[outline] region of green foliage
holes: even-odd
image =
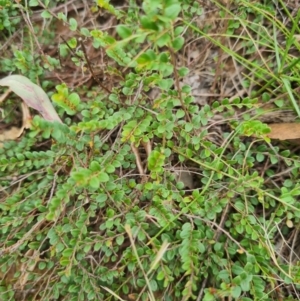
[[[16,29],[16,27],[19,23],[21,19],[18,12],[17,7],[17,6],[10,1],[2,0],[0,2],[0,31],[8,31],[9,33],[13,33]]]
[[[29,36],[30,42],[1,62],[3,72],[19,72],[33,79],[40,78],[42,87],[46,87],[64,123],[50,122],[36,115],[32,120],[30,129],[16,141],[5,141],[0,149],[0,244],[1,248],[0,267],[0,300],[17,300],[16,287],[28,292],[28,300],[127,300],[129,296],[138,300],[147,300],[154,295],[156,300],[245,300],[278,300],[285,291],[279,286],[286,286],[287,290],[299,284],[299,265],[278,257],[275,238],[291,233],[291,225],[299,227],[300,206],[297,200],[300,190],[298,178],[300,163],[297,153],[271,143],[267,136],[271,128],[256,118],[261,112],[258,108],[259,98],[267,102],[273,97],[270,88],[254,97],[215,100],[202,106],[194,102],[192,87],[178,82],[190,72],[188,66],[178,65],[177,61],[191,33],[200,34],[253,71],[255,81],[268,76],[265,87],[272,87],[281,81],[286,93],[293,95],[290,75],[285,75],[284,68],[294,70],[297,65],[287,49],[277,49],[277,56],[282,64],[272,75],[258,62],[245,58],[256,49],[249,39],[244,41],[248,51],[244,56],[223,47],[195,25],[193,19],[204,12],[198,2],[186,0],[144,0],[139,8],[134,1],[129,1],[128,11],[123,11],[107,1],[98,0],[92,10],[109,14],[117,19],[116,36],[107,30],[82,28],[78,20],[60,12],[56,17],[67,24],[72,34],[66,43],[57,46],[60,56],[54,58],[31,51],[33,36]],[[71,87],[66,82],[49,82],[44,79],[48,73],[57,68],[62,57],[85,70],[88,59],[75,36],[87,39],[97,53],[102,53],[108,62],[102,79],[93,78],[98,83],[91,87],[80,85]],[[269,45],[271,37],[261,33],[261,21],[273,13],[273,3],[255,6],[243,2],[237,9],[238,17],[229,19],[225,35],[233,36],[243,26],[259,35],[258,44]],[[22,16],[15,6],[6,2],[0,13],[3,23],[1,30],[13,34],[15,27],[9,16]],[[53,18],[50,1],[41,1],[45,6],[42,13],[45,23]],[[222,142],[210,138],[214,133],[216,116],[222,119],[222,127],[219,137]],[[184,173],[177,170],[187,171],[193,175],[193,186],[189,187]],[[30,9],[40,5],[40,1],[29,1],[28,14],[33,13]],[[288,171],[282,175],[277,172],[279,165]],[[220,17],[224,16],[226,9],[220,6]],[[257,20],[246,25],[248,17]],[[9,100],[5,111],[13,106]],[[281,23],[279,28],[289,36]],[[279,175],[285,177],[281,183],[278,179]],[[277,99],[278,108],[283,104]],[[158,92],[154,98],[152,92]]]
[[[80,99],[78,94],[74,92],[73,93],[69,93],[67,86],[64,84],[56,86],[56,89],[58,93],[53,94],[52,96],[52,100],[59,106],[64,109],[64,111],[69,115],[73,115],[77,113],[75,112],[78,112],[80,108]]]

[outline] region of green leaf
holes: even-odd
[[[116,242],[120,247],[122,245],[125,239],[123,235],[121,235],[116,238]]]
[[[209,292],[208,289],[205,289],[205,291],[206,291],[204,296],[203,301],[214,301],[218,300],[214,297],[214,295]]]
[[[28,246],[30,249],[37,250],[39,249],[40,243],[38,242],[32,242],[28,244]]]
[[[185,126],[185,131],[188,132],[192,131],[193,127],[193,124],[189,123],[186,123]]]
[[[222,270],[218,273],[217,277],[225,281],[226,282],[228,282],[230,278],[229,272],[226,270]]]
[[[105,166],[105,171],[108,173],[114,173],[115,171],[115,165],[114,167],[111,163],[110,165]]]
[[[70,39],[67,41],[69,47],[73,49],[75,49],[77,46],[77,39],[74,37]],[[61,84],[60,86],[62,86]]]
[[[147,14],[153,14],[154,11],[156,14],[156,10],[159,8],[161,8],[161,0],[146,0],[142,2],[142,7],[143,11]]]
[[[81,29],[80,27],[80,32],[82,35],[86,37],[90,37],[91,35],[89,29],[88,29],[84,27],[82,27]]]
[[[154,22],[147,16],[142,16],[141,19],[141,24],[144,29],[148,29],[156,31],[160,30],[159,29],[158,25]]]
[[[46,215],[46,220],[53,221],[54,221],[56,216],[55,217],[55,212],[52,211],[50,212]]]
[[[47,266],[46,262],[39,262],[38,266],[39,270],[44,270]]]
[[[103,245],[103,242],[97,242],[94,246],[94,251],[96,252],[100,250]]]
[[[263,153],[258,153],[256,156],[256,160],[259,162],[263,162],[265,158],[265,157]]]
[[[93,160],[90,164],[90,165],[89,169],[94,172],[102,170],[101,169],[101,167],[99,163],[100,162],[94,161]]]
[[[238,299],[240,296],[242,292],[241,287],[239,286],[233,286],[231,289],[231,293],[233,298],[236,299]]]
[[[240,265],[236,264],[235,263],[232,267],[232,271],[235,275],[239,275],[244,272],[244,270]]]
[[[179,26],[177,27],[176,27],[174,31],[174,35],[177,36],[181,34],[184,30],[184,27],[183,26]]]
[[[204,244],[200,242],[198,243],[199,251],[199,252],[203,254],[204,252],[205,254],[206,249]]]
[[[293,181],[289,179],[286,179],[283,184],[285,187],[290,188],[294,185]]]
[[[117,29],[117,32],[122,39],[125,39],[131,36],[132,35],[132,31],[128,26],[122,25],[118,25],[116,31]]]
[[[58,19],[63,21],[67,23],[67,17],[64,13],[60,12],[59,12],[57,16],[58,16]]]
[[[171,5],[166,7],[164,12],[164,16],[170,18],[172,20],[173,20],[177,17],[181,10],[181,8],[180,4],[173,4]]]
[[[184,38],[180,36],[176,38],[172,41],[172,46],[174,50],[174,51],[178,51],[179,50],[183,47],[184,43]]]
[[[164,163],[165,157],[165,155],[159,151],[153,150],[150,154],[148,158],[148,169],[151,171],[161,171],[161,168]]]
[[[70,248],[66,249],[65,249],[62,254],[64,257],[71,257],[72,253],[73,255],[74,250]]]
[[[179,119],[185,116],[185,114],[184,110],[180,109],[176,112],[176,118]]]
[[[284,106],[284,101],[280,99],[278,99],[273,102],[277,105],[276,106],[280,108]]]
[[[37,0],[30,0],[29,2],[29,6],[32,7],[38,6],[39,4]]]
[[[274,165],[278,163],[278,159],[277,156],[270,154],[270,157],[269,155],[271,163]]]
[[[77,107],[80,103],[80,98],[78,94],[76,93],[71,93],[68,97],[68,99],[75,108],[77,108]]]
[[[164,90],[169,90],[173,84],[173,79],[161,79],[158,83],[159,87]]]
[[[137,63],[141,65],[150,63],[151,61],[152,63],[152,58],[146,53],[144,53],[140,55],[137,59]]]
[[[91,175],[92,171],[91,171],[87,169],[81,169],[77,171],[73,171],[71,174],[72,178],[75,180],[77,184],[81,185],[85,185],[86,184],[88,179]]]
[[[96,189],[97,188],[98,188],[100,184],[100,180],[95,176],[93,177],[89,180],[89,186]]]
[[[43,19],[44,18],[47,19],[52,17],[51,13],[45,10],[44,10],[41,15]]]
[[[69,19],[70,29],[72,31],[76,31],[77,27],[77,23],[76,19],[72,18]]]
[[[99,181],[102,182],[107,182],[109,181],[109,177],[108,174],[104,172],[100,172],[97,177],[98,177]]]
[[[62,257],[60,260],[60,264],[63,266],[68,266],[70,263],[70,259],[65,257]]]
[[[128,295],[129,293],[129,289],[128,285],[124,284],[123,283],[122,290],[125,295]]]
[[[187,93],[187,94],[191,92],[191,87],[188,85],[184,85],[182,88],[182,92]]]
[[[170,35],[167,33],[165,33],[156,40],[156,45],[160,47],[166,46],[171,39]]]
[[[170,62],[169,61],[169,57],[167,53],[164,52],[160,54],[159,57],[159,62],[166,63]]]
[[[250,282],[247,280],[243,280],[240,282],[240,286],[242,290],[242,291],[246,292],[250,290]]]
[[[189,69],[185,67],[181,67],[178,71],[179,76],[183,77],[187,75],[189,73]]]

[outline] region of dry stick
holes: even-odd
[[[73,0],[69,1],[66,3],[59,6],[54,7],[53,9],[49,9],[39,0],[38,1],[39,4],[42,8],[43,6],[43,9],[38,11],[35,11],[33,17],[32,15],[32,20],[37,21],[45,19],[40,15],[45,11],[45,10],[50,13],[53,17],[57,18],[58,17],[54,14],[57,12],[63,11],[62,10],[62,9],[67,7],[67,11],[69,12],[76,9],[81,9],[79,8],[85,7],[85,5],[84,1],[79,1]],[[75,6],[73,3],[73,2],[77,2]]]
[[[219,238],[221,233],[220,229],[223,229],[224,223],[225,225],[225,221],[229,208],[229,203],[227,203],[225,210],[224,209],[223,213],[221,217],[221,220],[219,224],[219,228],[216,233],[214,238],[216,242],[217,241],[218,241]]]
[[[140,260],[140,258],[137,251],[134,241],[131,228],[130,225],[126,224],[124,227],[126,232],[127,232],[133,251],[134,254],[137,260],[139,266],[144,276],[145,281],[148,287],[150,296],[152,298],[149,300],[155,300],[148,277],[143,268],[143,266]]]
[[[182,96],[181,90],[180,88],[179,79],[177,71],[177,66],[175,54],[173,50],[174,49],[169,48],[169,49],[171,56],[171,60],[173,64],[174,68],[174,70],[175,84],[178,92],[181,105],[185,112],[187,118],[190,123],[191,121],[191,119],[189,114],[183,101]]]
[[[8,253],[11,254],[15,252],[24,242],[30,238],[32,233],[40,228],[41,226],[41,225],[46,221],[42,219],[36,223],[25,235],[14,244],[6,248],[4,248],[0,250],[0,254],[4,254]]]
[[[0,97],[0,103],[3,102],[12,91],[10,88],[8,88],[5,93],[1,96]]]
[[[33,26],[30,20],[28,10],[25,15],[22,8],[24,7],[18,2],[20,1],[15,0],[19,7],[24,20],[26,23],[35,41],[35,42],[39,49],[41,54],[44,55],[44,53],[35,34]],[[34,46],[32,45],[31,45],[32,47]]]
[[[15,37],[17,36],[20,30],[21,29],[16,30],[7,40],[8,41],[3,42],[5,43],[0,46],[0,51],[4,51],[9,46],[13,45],[15,43],[12,42]],[[4,57],[4,56],[5,55],[1,56]]]
[[[131,143],[131,148],[134,154],[136,159],[136,163],[141,179],[141,183],[143,183],[147,182],[147,177],[146,173],[147,169],[147,167],[146,165],[144,169],[143,166],[138,149],[139,148],[135,147],[134,143]]]
[[[111,93],[111,91],[103,85],[102,84],[97,78],[95,75],[93,70],[90,64],[89,60],[87,56],[86,49],[83,42],[81,38],[79,38],[79,41],[83,51],[84,55],[86,61],[91,74],[93,78],[106,92]]]
[[[197,297],[196,301],[201,301],[202,299],[202,298],[204,291],[205,288],[208,280],[208,278],[205,278],[203,282],[202,283],[201,288]]]
[[[145,175],[143,166],[141,160],[138,150],[135,146],[134,143],[131,143],[131,148],[135,156],[136,160],[137,167],[139,172],[142,177]]]
[[[218,58],[216,64],[216,69],[214,81],[210,89],[211,92],[215,90],[216,88],[217,83],[218,79],[222,72],[222,67],[220,66],[223,58],[224,50],[221,48],[219,48],[218,51]],[[226,14],[224,18],[225,22],[222,32],[220,33],[221,39],[220,41],[222,45],[225,45],[225,39],[224,32],[225,34],[228,27],[228,11],[226,8]],[[229,4],[228,2],[227,7]],[[221,96],[223,96],[222,94]]]
[[[81,56],[80,56],[75,52],[74,51],[63,36],[60,36],[60,37],[64,42],[73,55],[75,56],[81,61],[83,60]]]

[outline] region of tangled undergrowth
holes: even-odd
[[[63,123],[46,121],[35,112],[30,129],[14,140],[5,138],[0,151],[0,276],[0,300],[7,300],[205,300],[299,300],[300,271],[299,266],[299,167],[298,142],[269,140],[270,123],[280,120],[295,122],[300,113],[297,101],[299,97],[299,24],[300,12],[297,1],[253,1],[131,0],[63,1],[32,0],[28,1],[0,1],[1,78],[13,73],[22,74],[47,91]],[[1,132],[7,132],[12,127],[21,127],[22,113],[17,96],[9,94],[2,103]]]

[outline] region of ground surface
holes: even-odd
[[[0,215],[1,279],[0,300],[299,300],[299,201],[299,145],[296,139],[299,91],[299,6],[297,2],[245,1],[99,1],[25,1],[1,4],[1,78],[11,74],[22,74],[42,87],[51,99],[63,123],[54,123],[35,117],[27,130],[28,112],[19,104],[20,99],[12,93],[2,96],[3,118],[1,123],[0,176],[1,186]],[[279,140],[273,140],[274,131],[278,132]],[[275,131],[272,123],[279,124]],[[39,115],[33,109],[31,115]]]

